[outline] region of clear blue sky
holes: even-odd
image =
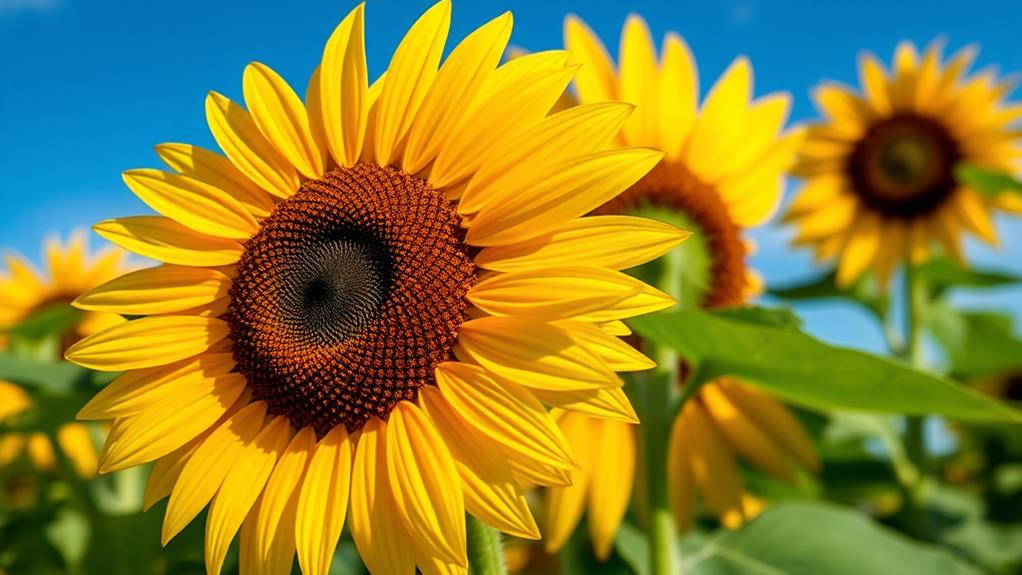
[[[242,67],[257,59],[271,65],[297,86],[303,87],[333,26],[354,4],[349,0],[318,0],[305,2],[182,0],[163,2],[87,0],[0,0],[0,246],[37,257],[42,237],[110,217],[147,211],[120,183],[122,169],[160,165],[151,148],[159,142],[178,141],[213,146],[204,122],[203,98],[212,88],[240,100]],[[850,2],[766,0],[594,2],[555,0],[455,0],[451,37],[456,39],[505,9],[516,15],[512,43],[534,50],[560,47],[563,15],[574,12],[585,18],[615,51],[621,24],[630,10],[645,15],[657,37],[672,29],[687,38],[698,61],[705,89],[737,54],[750,55],[756,71],[757,94],[786,89],[795,95],[794,119],[814,117],[807,90],[826,77],[854,83],[856,54],[867,48],[888,60],[896,42],[904,37],[922,43],[943,35],[953,49],[975,41],[982,46],[979,65],[996,64],[1008,72],[1022,72],[1022,1],[963,2],[959,0],[869,0]],[[430,2],[369,0],[367,8],[367,41],[371,74],[380,73],[403,32]],[[824,304],[801,308],[811,330],[828,340],[870,348],[880,346],[879,334],[866,319],[844,306]],[[773,284],[794,280],[814,273],[807,255],[786,249],[787,231],[770,225],[754,233],[761,249],[754,262]],[[971,249],[978,261],[1022,271],[1022,224],[1001,225],[1005,245],[1000,253]],[[1005,290],[974,303],[1008,305],[1020,311],[1020,290]]]

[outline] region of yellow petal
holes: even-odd
[[[701,176],[704,171],[712,172],[714,168],[732,154],[738,145],[745,126],[752,86],[752,70],[747,58],[739,57],[729,67],[708,94],[700,114],[693,127],[691,137],[686,150],[686,161],[691,170]]]
[[[235,166],[251,180],[267,192],[281,198],[288,198],[297,191],[300,183],[298,175],[288,160],[279,154],[261,134],[248,112],[225,97],[215,92],[210,92],[206,99],[207,122],[216,141]]]
[[[208,394],[218,387],[214,380],[229,374],[236,364],[231,353],[206,353],[193,358],[184,360],[170,365],[129,371],[121,375],[97,393],[78,413],[77,418],[86,420],[107,419],[132,415],[151,407],[172,394],[175,400],[186,399],[183,395],[189,394],[193,397],[200,397]]]
[[[227,296],[231,280],[220,271],[212,269],[170,265],[165,265],[128,273],[95,288],[77,298],[72,305],[81,309],[136,315],[161,314],[182,311],[202,305]]]
[[[267,424],[251,443],[244,444],[238,456],[236,464],[227,472],[222,485],[213,500],[207,517],[205,537],[205,560],[207,573],[220,573],[230,544],[245,518],[261,494],[280,455],[290,440],[290,426],[286,417],[278,416]]]
[[[306,470],[316,446],[314,429],[309,425],[298,432],[284,450],[274,469],[259,500],[242,526],[240,554],[240,572],[258,575],[285,575],[290,573],[296,551],[295,532],[297,511],[299,496]]]
[[[339,165],[350,166],[356,163],[362,150],[367,124],[369,105],[367,94],[367,70],[364,40],[364,3],[360,3],[348,14],[336,28],[324,48],[318,86],[323,133],[332,156]]]
[[[630,14],[626,20],[622,31],[619,52],[620,56],[620,99],[637,105],[636,111],[627,121],[624,128],[625,141],[627,145],[663,148],[659,137],[663,120],[659,115],[660,107],[659,74],[656,51],[648,28],[644,20],[636,14]]]
[[[621,372],[648,370],[656,366],[654,362],[627,343],[588,322],[566,320],[555,322],[558,326],[566,329],[579,344],[594,352],[614,371]]]
[[[609,557],[617,531],[622,521],[631,497],[636,457],[636,443],[633,426],[629,424],[609,421],[603,421],[600,425],[599,436],[585,439],[600,446],[601,452],[613,454],[612,457],[597,457],[593,463],[593,469],[589,490],[589,529],[596,555],[601,561],[606,561]]]
[[[100,472],[104,473],[120,470],[153,460],[179,448],[209,428],[238,400],[245,388],[244,378],[239,373],[215,378],[215,389],[210,394],[176,400],[169,406],[155,405],[132,416],[116,420],[102,452]]]
[[[320,150],[312,134],[305,108],[301,100],[291,87],[273,70],[259,62],[253,62],[246,67],[243,76],[243,90],[245,101],[252,119],[262,134],[296,169],[311,180],[323,175],[326,163],[324,155],[325,150]]]
[[[123,179],[129,188],[144,202],[158,212],[196,231],[219,237],[242,240],[250,238],[258,229],[258,224],[250,213],[236,200],[224,192],[194,179],[157,170],[142,169],[124,172]]]
[[[875,110],[878,116],[887,116],[891,110],[891,105],[887,87],[886,72],[882,63],[872,54],[867,53],[860,56],[860,82],[869,105]]]
[[[718,384],[731,400],[741,407],[742,411],[757,422],[760,428],[766,431],[773,440],[808,469],[817,470],[820,465],[819,458],[808,435],[791,412],[774,398],[759,390],[724,377]]]
[[[564,329],[545,322],[513,317],[485,317],[467,321],[461,326],[457,351],[500,377],[526,386],[552,390],[573,389],[593,389],[619,386],[623,383],[593,352],[577,344]]]
[[[513,192],[510,187],[500,196],[496,196],[479,211],[467,233],[466,242],[479,246],[489,246],[515,243],[553,231],[567,222],[598,207],[636,182],[657,164],[663,156],[662,152],[637,148],[608,150],[570,160],[546,173],[537,173],[531,181],[523,182]]]
[[[733,454],[718,430],[714,425],[699,402],[690,402],[684,407],[685,411],[681,416],[684,420],[686,440],[691,447],[691,457],[689,461],[694,479],[708,506],[719,517],[726,527],[734,528],[741,524],[743,517],[741,498],[744,489]]]
[[[520,188],[522,180],[530,179],[532,174],[548,172],[552,165],[558,164],[568,157],[565,150],[570,150],[571,157],[577,157],[605,149],[617,133],[634,107],[628,104],[615,102],[608,102],[574,107],[550,115],[516,137],[506,141],[502,147],[493,151],[469,181],[459,201],[458,209],[461,214],[475,213],[495,197],[500,197],[513,193],[505,190]]]
[[[345,520],[351,483],[352,447],[345,425],[337,425],[318,442],[304,479],[298,502],[295,532],[298,560],[303,572],[308,575],[327,575],[330,571],[330,566]]]
[[[501,531],[521,538],[539,539],[539,532],[526,501],[509,465],[494,440],[481,433],[453,409],[438,389],[428,386],[419,390],[420,405],[427,414],[450,451],[463,484],[466,509],[469,513]]]
[[[81,366],[102,371],[119,371],[164,365],[200,354],[228,336],[228,324],[220,319],[195,316],[152,316],[119,324],[83,339],[70,348],[65,355],[67,359]]]
[[[664,41],[660,82],[659,116],[660,142],[669,159],[676,159],[681,154],[685,141],[689,135],[696,116],[696,108],[699,92],[698,73],[696,63],[687,44],[681,37],[673,33],[668,33]]]
[[[718,428],[736,452],[743,455],[765,471],[779,478],[791,481],[794,477],[784,454],[768,435],[743,413],[713,382],[700,388],[700,394],[707,412]]]
[[[880,244],[879,222],[877,216],[861,212],[853,228],[849,230],[849,237],[841,254],[836,280],[839,286],[847,286],[861,275],[873,262]]]
[[[376,150],[376,160],[382,165],[388,165],[395,160],[398,147],[408,131],[435,78],[450,24],[451,4],[449,0],[441,0],[425,12],[408,31],[395,51],[387,70],[388,74],[380,95],[378,116],[375,128],[374,143]]]
[[[569,318],[611,309],[618,303],[645,287],[641,282],[623,273],[596,267],[567,267],[495,274],[479,282],[468,291],[467,299],[478,308],[491,314],[544,318],[551,320]]]
[[[491,78],[481,102],[460,119],[446,146],[440,150],[429,176],[430,183],[439,188],[449,187],[470,176],[493,155],[511,144],[521,134],[541,121],[566,88],[574,73],[574,69],[557,66],[532,70],[520,65],[506,70],[526,58],[520,58],[501,66]],[[504,85],[498,90],[491,86],[499,81]]]
[[[777,139],[787,120],[791,103],[791,96],[785,92],[766,96],[753,103],[749,110],[742,140],[742,146],[732,154],[715,170],[703,169],[703,175],[710,181],[735,171],[755,171],[760,168],[765,156],[773,152],[778,144]],[[793,146],[788,155],[787,164],[794,162],[798,146]],[[787,169],[787,165],[781,169]]]
[[[496,441],[501,450],[516,454],[523,460],[562,469],[574,468],[574,462],[563,437],[539,401],[524,388],[509,382],[497,382],[479,367],[453,362],[439,364],[436,371],[438,385],[444,397],[457,413],[477,429]]]
[[[434,427],[418,407],[405,400],[396,404],[390,415],[386,437],[387,471],[396,506],[413,538],[433,555],[459,565],[467,565],[463,495],[454,461]]]
[[[193,145],[173,143],[166,143],[155,146],[157,154],[168,166],[183,175],[223,191],[238,201],[254,216],[259,219],[268,216],[273,207],[273,202],[270,196],[245,176],[226,158],[212,151]]]
[[[44,471],[49,471],[55,468],[56,462],[56,457],[51,443],[48,437],[40,432],[29,435],[25,449],[34,467],[39,470]]]
[[[696,487],[690,464],[691,455],[689,443],[691,439],[687,431],[683,416],[679,413],[675,418],[672,427],[668,446],[667,471],[669,490],[669,503],[678,531],[683,534],[690,529],[694,521]]]
[[[170,453],[159,458],[151,469],[143,497],[143,510],[148,511],[154,504],[170,495],[176,482],[188,461],[208,435],[208,433],[203,433]]]
[[[59,427],[57,431],[57,441],[60,448],[68,458],[76,472],[85,479],[89,479],[96,475],[98,467],[98,456],[88,427],[79,423],[68,423]]]
[[[228,419],[209,436],[189,459],[172,491],[164,519],[161,539],[164,546],[203,509],[220,489],[225,478],[237,462],[244,450],[244,446],[254,440],[262,429],[266,411],[265,403],[259,402],[246,406]]]
[[[21,454],[25,446],[25,438],[21,435],[14,433],[7,433],[0,437],[0,466],[5,466],[16,460]]]
[[[600,422],[575,413],[564,413],[558,420],[559,429],[570,439],[572,450],[578,459],[580,469],[571,474],[572,483],[568,486],[548,488],[546,496],[545,507],[546,524],[544,545],[548,553],[556,552],[564,546],[580,520],[588,498],[594,463],[600,456],[598,452]]]
[[[484,269],[507,272],[544,268],[555,268],[584,262],[588,265],[613,269],[627,269],[655,259],[674,248],[690,236],[690,232],[651,219],[620,215],[586,217],[574,219],[545,235],[519,243],[485,248],[475,258],[475,264]]]
[[[576,88],[580,102],[585,103],[600,102],[619,99],[613,66],[605,48],[595,33],[584,22],[572,15],[565,18],[564,29],[564,45],[572,54],[573,60],[582,65],[575,80]]]
[[[576,412],[596,418],[607,419],[629,423],[638,423],[639,419],[622,388],[606,388],[594,390],[552,391],[536,389],[529,390],[533,395],[545,404],[564,410]]]
[[[168,218],[153,216],[139,216],[106,220],[97,224],[93,228],[98,235],[125,249],[143,256],[174,264],[205,267],[220,266],[234,264],[239,260],[243,251],[243,246],[237,241],[198,234]]]
[[[437,74],[410,129],[404,156],[403,169],[409,173],[418,173],[444,148],[452,134],[457,122],[470,106],[473,100],[498,63],[510,37],[513,19],[510,12],[506,12],[469,34],[450,54]]]
[[[989,244],[994,245],[998,243],[996,231],[989,207],[979,198],[978,194],[968,189],[962,189],[953,195],[953,201],[959,218],[967,228]]]
[[[387,423],[371,417],[359,434],[353,462],[350,507],[350,528],[353,539],[363,561],[371,573],[396,574],[412,574],[416,568],[413,546],[408,544],[410,537],[398,512],[388,481],[386,450]]]

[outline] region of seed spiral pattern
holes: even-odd
[[[270,414],[287,416],[296,430],[311,424],[320,436],[342,422],[351,431],[361,428],[371,416],[386,418],[398,400],[415,400],[418,388],[434,382],[434,367],[449,358],[468,305],[464,297],[477,277],[471,251],[465,244],[459,216],[442,192],[399,170],[359,163],[351,168],[336,168],[318,180],[305,182],[294,196],[278,205],[245,247],[231,291],[228,318],[232,347],[238,370],[247,377],[253,400],[266,400]]]

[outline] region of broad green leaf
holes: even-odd
[[[72,364],[32,360],[12,356],[4,353],[0,353],[0,378],[20,384],[29,385],[54,391],[69,390],[89,376],[88,371]]]
[[[77,323],[81,316],[81,311],[66,304],[56,304],[44,308],[19,323],[7,333],[13,339],[38,340],[68,331]]]
[[[947,259],[940,258],[924,263],[916,268],[916,272],[937,297],[949,288],[957,287],[984,288],[1001,287],[1022,282],[1022,277],[1005,271],[995,270],[984,270],[966,267]]]
[[[1011,316],[995,312],[973,311],[958,311],[944,304],[933,308],[928,319],[931,332],[947,353],[951,373],[960,378],[970,378],[998,373],[1003,371],[1022,368],[1022,340],[1015,334]]]
[[[836,283],[836,271],[829,271],[803,283],[785,287],[768,289],[768,293],[778,298],[795,301],[804,300],[835,299],[845,299],[861,306],[878,318],[884,318],[890,301],[884,290],[880,290],[873,279],[865,275],[847,288],[838,287]]]
[[[715,310],[714,315],[759,324],[797,329],[802,325],[802,319],[789,307],[777,308],[770,308],[759,306],[743,306],[734,308]]]
[[[940,376],[915,370],[900,363],[860,351],[831,346],[795,330],[721,317],[703,311],[684,310],[637,318],[629,323],[643,337],[675,350],[707,378],[727,375],[737,377],[793,402],[820,409],[839,409],[910,414],[939,414],[958,419],[980,421],[1022,421],[1022,411]]]
[[[961,164],[955,168],[956,177],[978,193],[990,198],[995,198],[1006,193],[1022,195],[1022,183],[1006,172],[967,164]]]
[[[617,553],[633,570],[638,575],[647,575],[649,571],[649,542],[645,535],[635,526],[628,522],[623,522],[620,526],[616,535],[614,545]]]
[[[738,530],[721,532],[683,557],[684,573],[689,575],[837,575],[886,574],[911,575],[978,575],[978,570],[962,562],[945,550],[915,542],[889,528],[876,524],[859,512],[827,504],[787,503],[772,506],[761,515]]]

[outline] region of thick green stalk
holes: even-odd
[[[658,345],[654,350],[654,357],[658,365],[656,376],[643,384],[644,399],[642,406],[640,431],[642,439],[646,471],[650,553],[649,558],[649,575],[675,575],[681,572],[680,558],[676,541],[676,529],[668,498],[667,461],[668,446],[675,403],[672,399],[678,377],[678,357],[674,351]],[[682,254],[678,249],[662,257],[663,274],[657,286],[681,301],[681,278]]]
[[[914,480],[911,484],[903,486],[911,532],[915,537],[926,540],[930,537],[929,521],[926,516],[926,489],[929,464],[924,431],[924,416],[907,416],[905,420],[905,430],[903,438],[905,453],[916,469]],[[917,368],[925,368],[925,360],[923,350],[923,339],[925,318],[929,302],[927,288],[922,279],[910,263],[906,262],[904,276],[904,285],[905,331],[904,344],[898,354],[904,361]]]
[[[468,514],[466,521],[469,575],[506,575],[507,573],[502,541],[500,533],[496,530]]]

